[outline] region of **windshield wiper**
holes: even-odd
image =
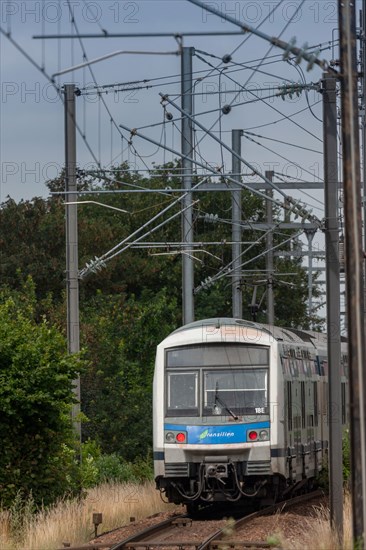
[[[238,420],[238,416],[236,416],[233,412],[221,398],[219,397],[218,392],[218,382],[216,382],[215,393],[215,406],[217,401],[231,416],[232,416],[234,420]]]

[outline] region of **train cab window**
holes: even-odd
[[[185,372],[169,372],[167,380],[167,416],[197,416],[199,411],[198,408],[198,372],[187,371]]]
[[[208,415],[251,414],[268,414],[268,373],[267,369],[215,369],[208,371],[204,371],[203,384],[204,401],[203,404],[203,414]]]
[[[239,346],[234,344],[220,345],[214,345],[187,346],[182,346],[178,348],[173,348],[167,351],[166,362],[166,366],[169,368],[183,367],[188,368],[196,367],[223,366],[232,366],[236,365],[245,366],[267,366],[269,363],[269,353],[268,349],[264,347]]]

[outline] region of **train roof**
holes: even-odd
[[[214,326],[218,328],[225,326],[240,326],[244,328],[252,328],[265,332],[278,341],[283,341],[289,344],[311,344],[315,347],[327,347],[327,336],[326,334],[308,330],[304,330],[274,326],[252,322],[247,320],[230,318],[219,318],[214,318],[201,320],[190,323],[179,328],[171,334],[175,334],[180,332],[203,327],[210,327]],[[341,342],[347,342],[346,338],[341,337]]]

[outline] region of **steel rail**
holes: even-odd
[[[165,520],[153,526],[147,528],[119,542],[112,546],[110,550],[121,550],[125,548],[133,548],[135,543],[142,543],[142,547],[144,545],[143,541],[148,538],[149,540],[153,535],[157,535],[171,528],[174,524],[177,519],[185,519],[189,520],[188,515],[181,515],[179,516],[175,516],[167,520]],[[152,543],[150,540],[149,544],[151,547]]]
[[[261,516],[270,515],[278,511],[318,497],[323,496],[323,491],[319,490],[280,502],[245,516],[236,521],[233,527],[235,529],[240,528],[254,519]],[[224,534],[225,528],[218,531],[201,544],[196,550],[205,550],[211,548],[211,544],[213,544],[212,548],[217,547],[216,543],[223,542],[229,547],[231,542],[233,542],[228,539],[224,541],[222,539],[222,535]],[[256,546],[264,547],[271,546],[266,543],[258,541],[250,544]],[[235,544],[243,546],[247,546],[248,541],[239,542],[235,540]]]

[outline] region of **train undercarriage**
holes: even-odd
[[[155,479],[157,487],[169,502],[177,504],[184,504],[192,510],[202,504],[210,504],[223,502],[232,503],[248,503],[261,506],[270,505],[281,499],[288,489],[287,479],[280,475],[246,475],[247,464],[243,462],[213,463],[208,461],[200,463],[192,463],[186,464],[188,476],[160,476]]]

